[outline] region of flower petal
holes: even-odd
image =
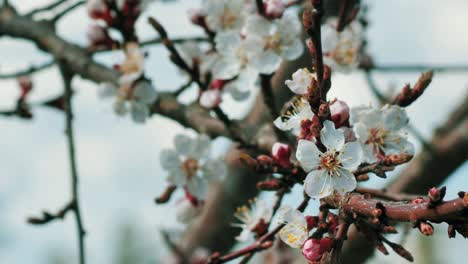
[[[344,135],[343,131],[335,129],[334,123],[328,120],[324,121],[324,126],[321,131],[321,141],[325,146],[328,150],[339,151],[343,148],[345,141]]]
[[[320,157],[321,153],[314,142],[306,140],[300,139],[302,140],[299,140],[296,153],[296,157],[300,163],[301,167],[307,172],[317,168],[319,164],[320,160]]]
[[[174,149],[163,149],[160,153],[160,163],[163,169],[168,170],[172,170],[172,169],[180,167],[180,161],[178,156]]]
[[[205,197],[207,193],[208,189],[208,183],[205,179],[195,176],[191,178],[190,179],[190,180],[186,182],[186,187],[189,192],[193,195],[199,199],[203,200]]]
[[[356,187],[357,186],[357,182],[354,175],[349,171],[345,169],[339,169],[336,174],[331,177],[333,182],[333,189],[339,193],[342,194],[353,191]]]
[[[186,155],[191,151],[193,142],[192,143],[192,139],[186,135],[182,134],[177,134],[174,138],[174,143],[176,151],[179,155]]]
[[[331,195],[333,192],[333,183],[331,177],[326,170],[315,170],[308,173],[304,182],[304,190],[310,198],[322,198]]]
[[[357,168],[361,163],[362,158],[363,154],[362,148],[358,142],[352,142],[345,144],[340,153],[338,157],[342,165],[342,167],[346,169],[351,171]]]
[[[292,222],[287,224],[283,227],[279,233],[280,239],[285,243],[294,248],[298,248],[302,247],[302,246],[307,239],[308,237],[307,227],[301,226],[294,222]]]

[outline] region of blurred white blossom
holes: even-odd
[[[161,151],[160,157],[160,161],[163,168],[169,172],[168,181],[174,185],[185,188],[192,195],[199,199],[203,199],[207,192],[209,182],[222,179],[226,173],[226,167],[223,160],[210,158],[211,148],[211,142],[208,136],[204,135],[200,135],[196,138],[192,138],[185,135],[179,134],[174,139],[175,149],[166,149]]]
[[[330,66],[335,71],[347,72],[358,66],[360,55],[359,53],[362,45],[363,37],[361,28],[358,22],[354,21],[347,25],[342,32],[337,32],[336,27],[338,22],[337,18],[329,18],[322,27],[322,40],[323,46],[324,62]]]
[[[239,241],[246,241],[249,237],[254,232],[257,225],[265,225],[271,220],[272,216],[272,208],[266,204],[263,200],[255,199],[249,201],[251,207],[245,206],[238,207],[234,216],[242,222],[233,224],[233,226],[240,227],[242,230],[239,236],[235,237]]]

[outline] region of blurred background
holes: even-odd
[[[162,241],[159,229],[183,230],[183,225],[176,223],[173,203],[155,206],[153,199],[164,190],[166,173],[161,168],[159,162],[159,150],[172,146],[172,137],[177,133],[191,133],[170,120],[155,115],[143,125],[133,123],[128,117],[120,118],[112,112],[112,102],[98,98],[95,84],[77,77],[72,84],[77,93],[74,98],[77,157],[79,169],[81,203],[86,230],[87,256],[89,263],[158,263],[170,253]],[[76,233],[72,217],[67,216],[63,222],[56,221],[45,226],[31,226],[26,223],[27,216],[38,215],[42,210],[55,211],[60,209],[69,198],[69,169],[64,132],[65,120],[63,114],[52,109],[35,108],[32,121],[0,116],[0,263],[45,263],[49,264],[76,263]],[[446,2],[422,0],[368,1],[369,9],[368,50],[378,64],[405,64],[468,65],[468,30],[467,1],[455,0]],[[468,73],[436,73],[432,84],[425,94],[408,109],[412,124],[420,130],[425,138],[430,138],[433,129],[443,122],[445,117],[467,94]],[[436,227],[435,237],[424,238],[419,232],[411,230],[405,244],[415,256],[415,263],[466,263],[464,250],[468,247],[468,241],[460,238],[447,239],[446,224]],[[181,0],[167,3],[153,2],[137,23],[137,35],[144,40],[157,36],[146,23],[146,16],[155,16],[165,25],[172,37],[202,35],[201,31],[190,24],[186,11],[199,6],[199,1]],[[26,41],[1,37],[0,42],[0,73],[12,72],[45,62],[50,57]],[[170,62],[164,47],[154,46],[145,49],[149,54],[146,64],[146,73],[159,90],[175,90],[185,80]],[[331,95],[346,101],[351,106],[376,102],[368,88],[363,74],[359,72],[348,74],[333,74]],[[57,32],[66,39],[83,46],[87,44],[85,32],[90,22],[83,6],[60,21]],[[57,68],[52,67],[33,76],[34,87],[30,100],[37,101],[59,95],[63,90]],[[387,93],[417,79],[420,73],[382,73],[373,75],[382,91]],[[468,167],[466,163],[444,183],[448,189],[448,198],[454,198],[459,190],[468,190]],[[19,92],[16,80],[0,80],[0,109],[12,109]],[[15,0],[10,1],[21,13],[46,4],[51,0]],[[240,118],[248,109],[249,102],[240,104],[227,101],[231,117]],[[100,54],[96,59],[109,65],[122,61],[124,55],[114,52]],[[397,256],[385,257],[378,253],[368,263],[405,263]],[[385,180],[372,176],[365,186],[384,186]],[[299,189],[288,197],[285,202],[294,205],[302,195]]]

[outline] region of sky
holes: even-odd
[[[95,84],[76,77],[72,86],[78,91],[74,98],[77,158],[80,181],[80,194],[85,226],[88,233],[86,240],[89,263],[111,263],[118,229],[122,223],[133,224],[154,260],[167,253],[160,247],[159,228],[179,229],[183,227],[176,222],[172,204],[157,206],[152,201],[165,187],[165,175],[159,164],[159,150],[172,146],[172,138],[177,133],[192,133],[167,118],[155,116],[144,125],[136,125],[128,118],[117,117],[111,110],[111,102],[98,98]],[[62,253],[70,256],[72,263],[76,257],[76,236],[72,217],[40,227],[27,225],[25,219],[44,210],[57,211],[69,198],[69,169],[64,132],[64,116],[53,109],[35,108],[33,120],[24,121],[13,118],[0,117],[0,243],[0,258],[3,263],[47,263],[50,255]],[[437,0],[390,1],[371,1],[369,13],[368,48],[378,64],[410,63],[443,64],[468,64],[468,18],[465,13],[468,8],[468,1],[451,1],[442,5]],[[408,111],[412,123],[429,139],[432,130],[444,121],[445,116],[467,93],[468,74],[464,73],[442,73],[436,75],[429,89]],[[188,22],[187,9],[198,6],[198,1],[182,1],[166,4],[153,3],[137,24],[137,31],[142,40],[156,37],[144,18],[149,15],[157,17],[167,28],[171,36],[193,36],[201,33]],[[2,37],[0,41],[0,72],[9,72],[48,60],[48,55],[37,50],[34,45],[25,41]],[[176,68],[169,63],[166,51],[161,47],[148,48],[149,57],[146,62],[146,72],[153,80],[158,90],[173,90],[185,81]],[[374,102],[361,73],[335,74],[332,79],[333,87],[330,94],[347,102],[352,106]],[[59,22],[58,33],[66,39],[86,46],[86,26],[90,23],[82,7]],[[37,101],[60,94],[62,90],[57,69],[51,68],[33,76],[34,88],[30,100]],[[444,255],[446,263],[456,263],[460,261],[468,244],[464,239],[449,240],[445,235],[445,225],[436,231],[437,246],[433,251]],[[386,91],[417,79],[419,73],[374,74],[379,87]],[[468,167],[465,163],[445,184],[448,188],[448,198],[453,198],[458,190],[468,190],[467,172]],[[7,109],[13,106],[18,90],[14,80],[0,80],[0,109]],[[22,12],[49,2],[45,0],[10,0]],[[110,65],[121,60],[122,54],[103,54],[95,59]],[[229,112],[232,117],[238,118],[249,108],[245,105],[228,102],[229,109],[242,109]],[[401,259],[393,257],[372,259],[370,263],[405,263]],[[420,235],[414,230],[408,245],[417,248]],[[382,186],[387,182],[374,176],[367,186]],[[286,203],[297,204],[298,194],[286,198]]]

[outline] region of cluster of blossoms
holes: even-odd
[[[225,162],[217,158],[211,158],[211,143],[209,137],[205,135],[200,135],[196,138],[192,138],[185,135],[175,135],[174,141],[175,149],[166,149],[161,151],[160,156],[160,162],[163,168],[168,171],[168,182],[172,185],[178,187],[183,188],[185,192],[185,197],[178,202],[178,219],[182,222],[187,222],[199,214],[208,190],[209,182],[222,180],[226,173],[226,167]]]
[[[413,154],[413,146],[406,138],[406,134],[403,129],[408,120],[404,109],[398,106],[385,106],[380,109],[375,109],[368,107],[357,107],[350,111],[346,103],[336,100],[330,104],[331,120],[324,120],[322,128],[318,131],[320,124],[319,120],[313,112],[307,100],[308,94],[315,89],[316,84],[315,75],[304,69],[300,69],[293,74],[292,80],[286,81],[286,85],[295,93],[301,96],[285,114],[275,120],[274,124],[280,129],[286,131],[290,130],[299,139],[296,153],[296,157],[304,171],[308,173],[304,183],[304,190],[311,198],[322,198],[330,195],[335,192],[342,193],[350,192],[356,188],[356,180],[352,172],[363,162],[371,163],[391,154]]]
[[[126,59],[122,64],[114,66],[122,74],[119,80],[118,87],[112,83],[102,83],[100,87],[99,93],[101,97],[107,97],[111,96],[116,98],[114,105],[114,111],[119,115],[123,115],[130,112],[132,118],[135,122],[142,123],[146,120],[150,113],[150,106],[157,98],[157,93],[151,83],[144,79],[144,55],[135,42],[130,42],[125,45],[125,51]]]
[[[282,1],[274,0],[264,1],[264,15],[258,13],[254,1],[238,0],[204,0],[200,10],[192,12],[191,16],[194,23],[202,27],[214,38],[215,52],[211,50],[204,52],[203,56],[198,55],[191,58],[197,58],[201,66],[200,72],[202,76],[206,73],[203,69],[211,70],[213,80],[206,91],[202,93],[200,103],[204,106],[210,108],[219,105],[223,91],[227,92],[236,100],[240,101],[246,99],[256,87],[257,78],[259,74],[270,74],[277,70],[282,60],[294,60],[302,54],[304,47],[301,38],[301,25],[297,16],[291,12],[285,12],[286,8]],[[184,52],[190,54],[198,54],[195,47],[189,46],[192,51]],[[188,47],[180,47],[184,50]]]
[[[89,27],[87,34],[91,48],[111,48],[122,47],[126,58],[123,63],[114,67],[123,75],[119,80],[118,86],[112,83],[102,83],[99,95],[103,97],[113,96],[117,98],[114,105],[115,112],[119,115],[123,115],[130,112],[133,120],[139,123],[143,123],[149,115],[149,107],[157,98],[156,92],[150,83],[144,80],[144,55],[139,47],[135,33],[135,23],[141,13],[147,6],[151,0],[117,0],[113,1],[97,0],[87,0],[87,14],[96,22]],[[121,35],[125,43],[121,44],[110,37],[109,30],[117,30]]]

